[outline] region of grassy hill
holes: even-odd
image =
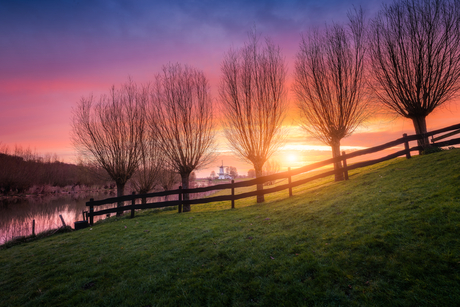
[[[450,150],[407,160],[402,158],[351,172],[349,181],[336,183],[330,178],[294,189],[294,196],[289,198],[286,191],[267,196],[265,204],[255,204],[255,198],[236,202],[236,209],[230,210],[230,202],[192,206],[192,213],[178,214],[174,211],[148,211],[137,214],[135,218],[110,219],[83,230],[51,237],[0,250],[0,306],[315,306],[454,306],[460,302],[460,150]]]

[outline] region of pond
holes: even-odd
[[[74,229],[74,222],[83,220],[82,211],[87,211],[86,203],[91,198],[98,199],[102,199],[115,196],[115,194],[107,192],[77,192],[79,193],[51,195],[33,197],[17,198],[0,200],[0,245],[18,236],[27,236],[32,234],[32,228],[33,220],[35,220],[35,234],[52,229],[56,229],[63,226],[59,215],[62,215],[65,223]],[[93,220],[96,221],[106,217],[104,216],[96,216]],[[107,205],[106,207],[113,207],[113,205]],[[97,208],[102,210],[103,206]]]

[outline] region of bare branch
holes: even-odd
[[[124,186],[134,173],[138,167],[143,139],[145,131],[145,110],[143,101],[139,95],[137,86],[130,80],[119,89],[112,88],[109,95],[102,95],[96,103],[94,96],[83,97],[73,111],[72,136],[73,141],[78,151],[91,162],[104,168],[117,185],[117,195],[122,196],[124,192]]]
[[[340,141],[353,133],[358,126],[369,116],[369,109],[370,101],[364,77],[364,59],[366,48],[364,41],[364,21],[363,14],[361,10],[350,16],[350,22],[348,28],[338,24],[334,24],[323,31],[315,30],[308,36],[303,38],[297,56],[294,89],[298,99],[298,106],[301,112],[302,127],[311,135],[328,145],[332,147],[333,157],[340,156]],[[336,174],[336,180],[342,180],[342,175]],[[336,163],[335,168],[340,168],[340,163]]]
[[[285,134],[281,134],[281,127],[286,111],[286,90],[285,85],[286,71],[285,62],[281,55],[280,48],[274,45],[269,39],[265,39],[265,46],[261,47],[258,41],[256,33],[252,32],[249,36],[250,40],[243,48],[237,51],[231,50],[227,53],[222,64],[222,79],[220,89],[220,97],[224,118],[225,134],[233,150],[236,154],[254,165],[257,177],[262,176],[262,169],[264,164],[281,145]],[[262,202],[265,198],[260,194],[257,201]],[[262,189],[262,185],[258,185],[258,189]]]
[[[158,143],[170,165],[175,171],[181,175],[183,188],[187,189],[191,172],[204,166],[212,160],[215,130],[212,114],[212,104],[207,80],[202,72],[196,69],[178,64],[170,64],[163,67],[163,72],[157,76],[151,93],[152,109],[150,113],[150,127],[157,138]],[[184,206],[184,211],[190,211],[190,206]],[[189,199],[187,194],[184,199]]]
[[[373,79],[373,89],[383,106],[404,117],[412,119],[416,133],[421,134],[426,133],[426,117],[436,108],[453,98],[458,92],[460,84],[460,0],[401,0],[389,5],[384,5],[378,15],[372,22],[370,34],[370,63]],[[418,143],[423,147],[430,146],[427,138]]]
[[[140,147],[140,162],[139,167],[132,179],[132,184],[137,191],[142,194],[147,193],[155,188],[156,185],[159,184],[159,180],[163,173],[163,169],[166,167],[165,162],[165,157],[162,151],[157,137],[150,128],[146,134]],[[141,99],[143,100],[143,105],[147,107],[149,106],[150,92],[151,88],[148,86],[144,86],[139,94]],[[147,199],[142,199],[143,203],[145,203]],[[144,112],[148,112],[146,108]]]

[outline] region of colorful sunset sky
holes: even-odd
[[[56,153],[61,160],[74,163],[78,158],[70,139],[72,109],[82,96],[104,94],[113,85],[118,86],[130,77],[137,83],[147,83],[168,62],[187,64],[203,70],[210,82],[213,97],[217,103],[217,87],[219,83],[221,62],[225,53],[231,48],[240,48],[247,39],[248,31],[255,27],[262,37],[269,37],[281,47],[288,69],[288,85],[292,82],[295,56],[299,49],[301,35],[316,27],[323,27],[326,23],[347,21],[347,10],[361,6],[368,17],[372,17],[386,0],[259,1],[146,1],[97,0],[89,1],[67,0],[52,1],[0,0],[0,145],[30,147],[39,154]],[[285,124],[290,132],[286,145],[275,155],[283,168],[299,166],[330,157],[330,150],[318,141],[308,137],[298,128],[297,113],[293,108]],[[414,130],[410,121],[386,115],[373,119],[342,142],[345,150],[369,147],[398,138],[404,133],[413,134]],[[428,116],[428,130],[458,123],[460,111],[457,103],[453,102]],[[199,176],[208,176],[223,161],[225,165],[235,165],[242,175],[251,167],[237,159],[229,152],[224,137],[217,140],[220,155],[210,168],[199,171]],[[291,101],[292,109],[296,104]]]

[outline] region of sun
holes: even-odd
[[[291,153],[287,155],[286,158],[288,162],[292,163],[297,162],[298,158],[297,160],[297,155],[293,153]]]

